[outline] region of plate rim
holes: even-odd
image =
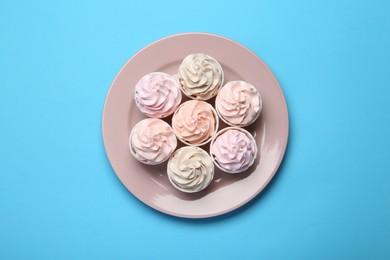
[[[179,33],[166,36],[158,39],[148,44],[139,50],[128,59],[121,67],[111,82],[108,90],[105,99],[102,111],[101,123],[102,131],[102,136],[105,153],[112,169],[116,177],[121,183],[138,201],[152,209],[170,216],[189,219],[201,219],[217,217],[235,211],[251,201],[261,193],[269,184],[279,169],[285,155],[289,141],[290,129],[290,123],[289,112],[286,99],[284,93],[278,80],[272,71],[264,61],[259,56],[246,46],[236,41],[221,35],[204,32],[186,32],[184,33]],[[116,173],[115,169],[111,161],[110,156],[107,151],[107,145],[105,139],[105,128],[104,124],[105,112],[107,104],[110,94],[117,79],[126,66],[137,56],[145,50],[152,46],[168,39],[184,36],[188,36],[191,35],[202,35],[219,38],[237,45],[249,52],[254,58],[259,60],[264,65],[266,69],[272,76],[272,78],[276,83],[279,88],[286,116],[286,142],[281,145],[281,153],[270,176],[256,192],[241,202],[234,206],[216,213],[204,214],[201,215],[179,214],[161,207],[149,203],[142,200],[131,191],[122,181]]]

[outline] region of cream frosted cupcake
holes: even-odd
[[[257,146],[255,140],[251,134],[247,131],[241,128],[235,127],[229,127],[219,131],[213,139],[210,146],[210,153],[213,160],[216,166],[222,170],[229,173],[235,173],[242,172],[248,169],[254,162],[257,155]]]
[[[146,75],[142,77],[135,87],[135,93],[134,97],[137,106],[141,112],[150,117],[159,118],[163,118],[173,114],[176,109],[181,101],[182,95],[179,87],[179,83],[171,76],[165,73],[159,72],[154,72]]]
[[[236,126],[243,127],[248,125],[252,123],[257,119],[260,114],[262,110],[262,99],[260,94],[256,88],[252,85],[246,82],[242,81],[229,81],[226,85],[222,87],[216,98],[216,109],[218,114],[223,121],[228,124],[232,126]]]
[[[135,159],[145,164],[154,165],[161,163],[167,160],[171,155],[175,149],[177,145],[177,141],[176,137],[168,123],[167,123],[160,119],[149,118],[141,121],[134,126],[131,132],[129,139],[129,144],[130,150]]]
[[[168,162],[167,173],[169,179],[173,186],[179,190],[183,192],[190,193],[198,192],[206,188],[211,182],[213,178],[214,174],[214,165],[212,160],[208,153],[202,149],[197,147],[191,146],[186,146],[177,150],[173,155]]]
[[[182,90],[185,95],[191,98],[196,99],[203,100],[207,100],[215,96],[218,92],[223,83],[224,78],[224,74],[221,66],[217,60],[208,55],[201,53],[191,54],[184,58],[179,68],[180,85]]]
[[[172,127],[174,132],[179,139],[184,143],[188,145],[200,146],[205,144],[209,142],[215,134],[218,128],[218,117],[214,108],[209,104],[203,101],[195,100],[191,100],[183,103],[177,110],[174,114],[172,120]]]

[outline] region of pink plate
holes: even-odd
[[[114,80],[107,95],[103,111],[102,128],[104,144],[108,158],[116,174],[123,184],[130,192],[144,203],[157,210],[171,215],[188,218],[204,218],[220,215],[231,211],[247,203],[263,190],[275,174],[283,158],[287,143],[289,126],[287,108],[283,93],[276,79],[271,71],[261,59],[248,49],[236,42],[220,36],[202,33],[189,33],[170,36],[157,41],[145,47],[130,59],[120,71]],[[150,166],[139,163],[132,157],[128,145],[128,140],[132,127],[138,122],[145,117],[137,108],[133,98],[135,84],[145,74],[156,71],[165,72],[172,75],[176,74],[183,58],[192,53],[206,53],[217,59],[223,67],[225,75],[225,83],[232,80],[244,80],[257,87],[263,98],[263,109],[261,115],[254,124],[245,128],[255,136],[259,151],[258,157],[252,167],[245,172],[236,174],[223,173],[216,168],[214,179],[210,186],[200,193],[192,194],[185,194],[175,189],[170,183],[166,174],[166,163],[158,166]],[[226,126],[220,120],[220,128]],[[202,148],[209,152],[207,145]]]

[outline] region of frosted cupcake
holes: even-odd
[[[237,173],[242,172],[248,169],[254,162],[257,155],[257,148],[255,140],[251,134],[247,131],[241,128],[235,127],[230,127],[220,130],[212,141],[210,147],[210,153],[213,160],[216,166],[222,170],[229,173]]]
[[[167,160],[171,155],[175,149],[177,145],[177,141],[176,137],[168,123],[167,123],[160,119],[150,118],[141,121],[134,126],[131,132],[129,139],[129,144],[130,150],[135,159],[145,164],[151,165],[155,165],[163,162]]]
[[[213,178],[214,174],[214,165],[212,160],[208,153],[200,148],[192,146],[186,146],[181,148],[176,151],[168,162],[167,173],[169,179],[173,186],[179,190],[183,192],[190,193],[198,192],[206,188],[211,182]]]
[[[214,108],[209,104],[203,101],[195,100],[191,100],[183,103],[177,110],[174,114],[172,120],[172,127],[174,132],[179,139],[184,143],[188,145],[200,146],[205,144],[209,142],[215,134],[218,128],[218,117]]]
[[[201,53],[196,54],[191,54],[184,58],[179,68],[180,86],[184,94],[189,97],[195,99],[203,100],[207,100],[215,96],[218,92],[223,83],[224,77],[223,71],[221,66],[217,60],[208,55]]]
[[[248,125],[254,122],[259,116],[262,110],[262,99],[260,94],[256,88],[252,85],[246,82],[242,81],[229,81],[226,85],[222,87],[216,98],[216,109],[218,114],[223,121],[228,124],[232,126],[236,126],[243,127]]]
[[[179,87],[179,83],[171,76],[165,73],[159,72],[154,72],[146,75],[142,77],[135,87],[135,93],[134,97],[137,106],[141,112],[150,117],[159,118],[163,118],[173,114],[176,109],[181,101],[182,95]]]

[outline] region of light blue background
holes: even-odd
[[[182,1],[159,2],[147,1],[2,1],[0,8],[0,259],[188,259],[271,259],[390,259],[390,157],[390,1],[337,1],[281,1]],[[111,82],[124,63],[142,47],[162,37],[178,33],[192,31],[216,33],[233,39],[249,47],[269,65],[279,80],[287,100],[290,117],[290,140],[284,163],[269,187],[250,204],[231,214],[214,219],[194,221],[170,217],[148,208],[131,195],[117,179],[106,158],[101,135],[101,117],[104,100]]]

